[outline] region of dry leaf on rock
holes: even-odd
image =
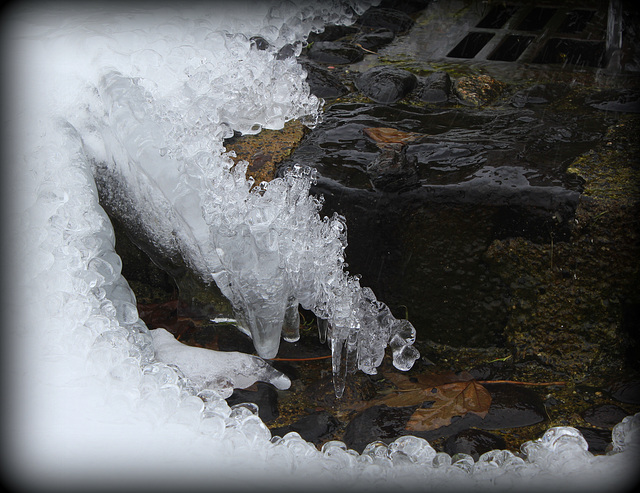
[[[415,141],[419,138],[424,136],[423,134],[401,131],[393,128],[383,127],[371,128],[364,128],[364,133],[378,144],[404,144]]]

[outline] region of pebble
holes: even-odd
[[[378,29],[370,33],[361,34],[354,39],[354,43],[359,45],[366,50],[375,51],[394,40],[395,34],[390,29]]]
[[[506,86],[506,84],[487,75],[481,75],[477,76],[463,76],[456,80],[455,85],[455,90],[462,103],[467,105],[476,107],[485,105],[495,100],[502,92]]]
[[[606,453],[607,449],[611,443],[612,438],[611,436],[611,432],[607,430],[596,429],[583,427],[575,427],[583,436],[587,442],[589,451],[595,455]]]
[[[308,61],[307,63],[302,63],[307,73],[307,82],[310,87],[311,93],[320,98],[335,98],[347,94],[349,91],[344,84],[342,84],[336,76],[328,70]]]
[[[357,415],[350,421],[345,430],[343,441],[348,447],[361,453],[368,444],[374,441],[378,440],[389,443],[399,436],[408,434],[404,429],[406,423],[417,406],[407,407],[390,407],[385,405],[371,406]]]
[[[320,41],[334,41],[346,36],[353,34],[358,32],[358,28],[354,26],[334,25],[327,25],[322,32],[317,33],[313,32],[309,34],[308,39],[309,43]]]
[[[430,103],[438,103],[447,101],[451,92],[452,83],[449,75],[446,72],[440,71],[432,74],[426,77],[421,80],[422,86],[420,94],[420,99],[425,102]]]
[[[620,402],[632,404],[640,404],[640,381],[624,381],[613,383],[606,389],[614,399]]]

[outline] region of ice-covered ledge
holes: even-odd
[[[196,388],[205,389],[214,389],[229,396],[235,388],[244,388],[248,387],[257,381],[267,382],[282,390],[288,389],[291,383],[288,377],[272,367],[259,357],[237,352],[220,352],[207,349],[188,346],[177,341],[174,336],[163,328],[159,328],[150,331],[153,338],[156,359],[163,363],[176,365],[188,379],[195,384]]]

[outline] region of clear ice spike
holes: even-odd
[[[348,368],[347,353],[348,352],[346,339],[331,338],[332,365],[332,369],[334,389],[336,397],[341,398],[344,392],[346,381],[346,376]]]
[[[328,324],[328,320],[323,318],[317,318],[317,323],[319,339],[320,343],[324,344],[326,342],[327,336]]]
[[[294,297],[290,297],[286,308],[282,331],[282,336],[285,341],[290,343],[298,341],[300,338],[300,316],[298,308],[298,300]]]
[[[249,327],[254,346],[259,356],[265,359],[270,359],[276,357],[279,347],[284,317],[284,304],[262,300],[257,300],[251,306],[247,307],[247,311]]]

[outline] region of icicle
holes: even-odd
[[[248,320],[254,346],[259,356],[266,359],[270,359],[276,357],[279,347],[284,317],[284,308],[276,303],[259,302],[247,307]]]
[[[350,374],[354,374],[358,368],[358,332],[352,331],[349,335],[345,342],[346,354],[346,372]]]
[[[317,323],[319,339],[320,343],[324,344],[327,340],[328,320],[323,318],[317,318]]]
[[[347,352],[348,352],[346,339],[332,336],[331,341],[332,363],[333,381],[336,398],[342,397],[346,382],[346,376],[348,364],[347,357]],[[340,330],[336,330],[337,333],[341,332]]]
[[[282,330],[282,336],[285,341],[290,342],[297,342],[300,338],[300,317],[298,309],[298,301],[294,296],[289,297],[284,319]]]

